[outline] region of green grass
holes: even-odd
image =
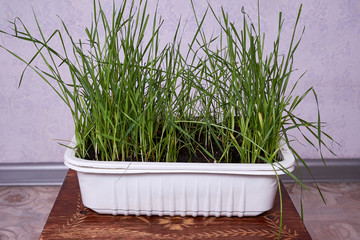
[[[299,130],[309,144],[319,149],[322,158],[322,146],[330,150],[323,139],[333,139],[322,130],[323,123],[321,120],[316,91],[311,87],[301,95],[294,95],[294,91],[299,80],[291,85],[290,77],[294,70],[293,65],[294,55],[300,43],[304,28],[299,39],[295,39],[301,12],[300,6],[290,42],[286,53],[280,52],[280,38],[283,24],[282,13],[279,14],[278,29],[277,37],[273,43],[273,48],[268,54],[264,55],[265,33],[260,36],[260,13],[258,13],[258,27],[254,25],[243,10],[243,25],[241,29],[230,21],[227,13],[222,10],[221,16],[217,16],[214,9],[209,5],[212,16],[216,18],[222,30],[220,35],[215,38],[206,39],[206,34],[202,29],[202,24],[207,16],[206,12],[200,19],[196,15],[198,24],[199,34],[195,37],[200,49],[193,49],[194,52],[202,52],[205,57],[200,58],[200,69],[193,67],[190,71],[199,73],[194,75],[193,80],[200,97],[198,101],[200,105],[198,115],[202,117],[201,122],[193,122],[207,138],[205,142],[213,145],[222,151],[222,157],[216,161],[223,162],[232,162],[234,156],[241,159],[242,163],[274,162],[279,159],[278,154],[282,138],[296,156],[298,160],[306,164],[298,153],[290,145],[291,140],[288,136],[288,131],[295,129]],[[318,117],[316,122],[304,120],[295,115],[295,111],[302,101],[312,93],[318,110]],[[210,152],[214,146],[206,146]],[[311,137],[315,138],[316,142],[310,141]],[[238,154],[230,154],[235,149]]]
[[[294,55],[302,38],[296,39],[301,11],[300,7],[287,52],[280,52],[280,39],[283,22],[281,13],[279,14],[278,33],[270,53],[264,54],[265,37],[260,28],[260,11],[258,15],[258,25],[254,26],[247,14],[243,11],[243,23],[240,27],[233,24],[224,9],[218,17],[211,5],[200,18],[193,7],[198,29],[189,43],[183,43],[179,32],[181,21],[174,32],[173,41],[161,47],[159,43],[163,22],[155,10],[152,16],[147,12],[147,1],[140,1],[139,5],[125,1],[108,16],[103,11],[100,2],[94,1],[94,16],[91,26],[85,29],[87,40],[75,42],[63,21],[63,31],[56,30],[46,38],[34,14],[40,38],[35,38],[19,18],[12,22],[12,33],[0,32],[32,44],[38,52],[28,61],[16,53],[1,46],[26,64],[23,74],[30,67],[55,91],[68,107],[74,120],[77,155],[82,158],[105,161],[158,161],[175,162],[184,151],[189,155],[189,161],[201,157],[210,162],[272,163],[281,159],[279,154],[281,138],[288,145],[299,161],[305,163],[295,149],[291,147],[288,132],[294,129],[299,131],[310,145],[319,149],[322,157],[322,147],[328,148],[324,139],[333,139],[323,132],[319,109],[317,122],[302,119],[295,115],[296,110],[306,96],[313,94],[317,108],[318,102],[315,90],[311,87],[301,95],[294,95],[297,82],[291,83]],[[214,17],[221,30],[218,36],[207,38],[202,26],[208,17]],[[72,79],[63,79],[60,69],[67,69]],[[41,69],[34,65],[36,59],[42,60],[46,67]],[[53,37],[61,41],[60,49],[52,46]],[[71,49],[67,48],[64,43],[65,37],[71,41]],[[22,73],[19,85],[24,81]]]

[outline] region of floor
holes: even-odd
[[[0,187],[0,240],[37,240],[39,237],[52,207],[54,203],[60,188],[59,186],[53,187],[46,186],[42,187]]]
[[[355,240],[360,239],[360,183],[320,183],[319,185],[327,203],[325,206],[320,197],[314,184],[306,184],[311,192],[303,191],[303,207],[305,224],[313,239],[340,240],[344,239],[349,240]],[[27,240],[38,239],[54,202],[61,187],[40,186],[42,187],[0,187],[0,240],[22,239]],[[301,190],[298,184],[286,184],[285,186],[299,212],[300,209],[300,198]]]
[[[320,183],[319,186],[326,202],[326,206],[324,203],[318,192],[315,184],[305,184],[311,192],[305,191],[303,193],[303,201],[304,223],[310,234],[314,240],[360,240],[360,183]],[[299,213],[300,207],[300,201],[301,189],[298,184],[285,184],[291,198]]]

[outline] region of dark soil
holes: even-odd
[[[195,139],[200,139],[199,143],[195,145],[194,144],[195,152],[191,152],[188,148],[182,147],[179,151],[177,162],[181,162],[204,163],[214,163],[214,159],[209,156],[206,153],[202,148],[206,149],[208,152],[212,153],[217,162],[221,158],[222,154],[222,150],[218,147],[214,139],[212,145],[212,150],[206,147],[204,142],[203,137],[198,138],[199,136]],[[235,147],[231,147],[229,151],[230,158],[232,163],[241,163],[240,155],[239,154]],[[90,145],[89,149],[87,159],[91,160],[95,160],[95,153],[94,149]],[[135,157],[127,159],[127,161],[138,161]],[[258,159],[257,163],[264,163],[264,160]],[[236,140],[241,144],[241,139],[240,137]],[[278,154],[277,158],[278,162],[281,158]],[[154,159],[149,159],[149,161],[159,161]],[[165,162],[165,159],[161,159],[160,162]],[[142,159],[139,155],[137,159]],[[120,161],[119,159],[114,161]],[[199,144],[202,146],[200,148]],[[165,156],[166,152],[164,155]]]
[[[182,162],[205,163],[213,163],[214,161],[211,157],[207,155],[207,153],[202,150],[200,146],[194,146],[197,148],[196,149],[195,153],[190,151],[186,147],[182,147],[179,151],[178,157],[176,162]],[[220,148],[216,145],[216,143],[213,144],[213,152],[209,149],[206,148],[204,143],[200,143],[202,147],[206,149],[208,152],[212,153],[215,159],[219,160],[222,154],[222,152]],[[230,149],[230,154],[232,161],[232,163],[241,163],[239,154],[234,147]],[[95,160],[95,153],[94,148],[90,145],[86,159],[91,160]],[[127,159],[127,161],[136,161],[136,160],[135,156],[133,159]],[[165,162],[164,158],[159,162]],[[149,161],[156,161],[158,160],[154,160],[150,159]],[[121,160],[117,160],[115,161],[119,161]],[[139,158],[141,158],[140,155]]]

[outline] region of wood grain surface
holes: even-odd
[[[246,217],[242,218],[234,217],[190,217],[126,216],[100,215],[83,206],[76,174],[74,170],[69,170],[66,178],[44,228],[40,239],[141,239],[277,239],[280,225],[280,207],[278,194],[276,198],[273,209],[257,217]],[[284,215],[283,216],[283,229],[281,235],[281,239],[298,239],[305,240],[311,238],[300,218],[284,187],[282,185]]]

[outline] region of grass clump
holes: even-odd
[[[152,18],[147,11],[147,1],[140,1],[139,5],[124,0],[117,10],[114,4],[111,16],[105,14],[99,2],[94,1],[94,16],[91,26],[85,29],[87,37],[86,41],[75,42],[63,21],[64,33],[56,29],[49,37],[45,37],[35,15],[40,38],[34,37],[19,18],[12,22],[12,33],[3,33],[33,44],[37,52],[28,62],[15,53],[1,46],[26,64],[26,69],[31,68],[54,90],[70,109],[75,125],[76,150],[79,158],[107,161],[174,161],[236,162],[247,163],[274,162],[281,159],[279,152],[282,144],[287,144],[300,161],[302,157],[290,146],[289,130],[297,129],[312,146],[327,147],[322,138],[333,139],[323,131],[319,110],[317,122],[306,121],[293,113],[306,96],[313,94],[317,104],[317,95],[312,87],[301,95],[293,95],[297,82],[290,87],[290,77],[293,70],[293,58],[301,39],[295,40],[301,10],[301,6],[294,26],[290,44],[285,54],[279,53],[280,39],[283,22],[280,12],[277,37],[269,54],[264,54],[265,34],[260,35],[260,13],[258,13],[258,27],[254,25],[243,10],[243,25],[241,29],[231,22],[224,9],[218,17],[211,5],[200,19],[193,8],[198,28],[186,50],[182,50],[182,39],[179,35],[180,21],[174,33],[173,41],[163,46],[159,42],[162,21],[155,11]],[[221,30],[218,36],[208,39],[202,27],[208,15],[214,17]],[[55,36],[61,41],[61,49],[57,50],[49,44]],[[59,68],[67,68],[72,79],[63,79]],[[41,59],[45,64],[45,70],[34,66],[35,59]],[[66,36],[71,41],[71,50],[67,48],[63,40]],[[316,142],[311,141],[310,137],[315,138]],[[22,73],[19,85],[24,77]]]

